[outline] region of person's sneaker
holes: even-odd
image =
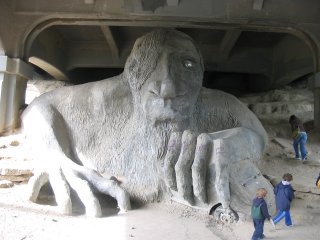
[[[273,220],[274,219],[270,219],[270,224],[271,224],[273,228],[275,228],[275,224]]]
[[[295,225],[292,224],[290,225],[285,225],[288,227],[293,227]]]
[[[307,161],[307,157],[306,157],[302,159],[303,163],[305,161]]]
[[[267,237],[265,236],[263,233],[259,239],[263,239]]]
[[[301,160],[301,158],[299,157],[295,157],[296,160]]]

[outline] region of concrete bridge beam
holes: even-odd
[[[19,111],[24,105],[27,80],[32,78],[33,74],[33,68],[29,65],[20,59],[14,58],[9,58],[8,56],[2,55],[0,58],[0,134],[10,133],[18,126],[19,122]]]

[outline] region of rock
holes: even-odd
[[[0,188],[9,188],[13,187],[14,183],[8,180],[0,180]]]
[[[30,178],[33,175],[31,174],[26,174],[24,175],[0,175],[0,180],[6,180],[14,182],[27,182]]]
[[[0,163],[0,180],[8,180],[14,182],[25,182],[29,180],[29,179],[33,174],[33,170],[32,161],[26,161],[6,160],[1,160]]]
[[[26,95],[26,101],[25,99],[26,104],[32,103],[31,102],[31,101],[42,94],[64,86],[68,86],[72,84],[63,81],[47,80],[29,80],[27,84]]]
[[[1,161],[0,162],[0,175],[4,176],[7,175],[19,176],[20,175],[31,175],[33,174],[33,170],[32,161],[23,161],[7,160],[3,160]]]
[[[264,93],[263,95],[257,96],[250,95],[248,96],[242,96],[241,101],[245,102],[250,109],[257,115],[260,120],[267,121],[277,122],[282,121],[287,121],[290,115],[294,114],[301,118],[304,122],[313,120],[314,104],[313,105],[314,99],[313,94],[310,90],[306,89],[291,89],[278,89]]]
[[[20,141],[14,140],[9,144],[12,146],[19,146],[20,143],[18,142]]]
[[[311,160],[308,159],[308,160],[302,162],[303,164],[313,166],[320,166],[320,162],[319,161]]]
[[[291,149],[292,147],[292,145],[290,141],[286,139],[280,138],[273,138],[271,141],[275,143],[281,147],[283,149]]]

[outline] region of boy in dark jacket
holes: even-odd
[[[276,200],[277,215],[272,219],[273,223],[276,224],[285,217],[285,222],[286,226],[293,226],[290,213],[290,209],[291,203],[294,197],[294,191],[291,185],[291,182],[293,178],[291,174],[287,173],[283,175],[283,180],[279,183],[278,183],[274,189],[275,196]]]
[[[256,194],[256,198],[253,199],[252,206],[252,213],[251,213],[255,230],[252,236],[252,240],[257,240],[262,239],[266,236],[263,233],[264,224],[265,220],[266,219],[270,220],[270,215],[268,211],[267,203],[264,199],[267,194],[267,190],[264,188],[259,188]]]

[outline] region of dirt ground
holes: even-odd
[[[237,223],[229,225],[218,223],[210,216],[205,213],[178,204],[174,202],[165,204],[151,204],[147,206],[134,206],[133,210],[123,214],[119,214],[114,201],[109,198],[99,196],[103,209],[103,218],[90,218],[83,215],[82,205],[76,200],[74,206],[74,216],[63,216],[56,213],[53,197],[44,192],[38,204],[31,203],[25,199],[27,184],[21,183],[9,188],[0,188],[0,240],[23,240],[27,239],[42,240],[58,239],[63,240],[102,239],[127,240],[131,239],[142,240],[186,240],[190,239],[213,240],[217,239],[228,240],[250,240],[254,229],[250,217],[245,217]],[[305,163],[295,160],[290,140],[285,137],[284,128],[278,124],[265,126],[269,135],[269,144],[260,166],[262,173],[270,179],[273,184],[281,180],[283,173],[288,172],[292,173],[294,179],[292,184],[296,195],[292,205],[292,217],[294,226],[289,228],[281,221],[274,230],[270,224],[266,221],[264,233],[268,239],[297,240],[320,240],[320,191],[315,186],[315,180],[320,170],[320,134],[316,131],[310,131],[308,143],[309,161]],[[27,161],[29,152],[24,149],[20,134],[7,137],[0,137],[0,177],[2,164],[13,161],[16,166],[24,166],[29,169],[33,162]],[[297,107],[292,105],[293,109]]]
[[[231,225],[225,225],[215,222],[213,218],[205,213],[175,203],[161,204],[153,204],[146,206],[134,206],[133,210],[123,214],[118,214],[115,202],[109,199],[98,197],[102,203],[104,216],[100,218],[90,218],[83,215],[83,209],[80,203],[76,201],[74,208],[75,216],[64,216],[57,214],[54,204],[53,197],[44,192],[38,205],[25,200],[25,193],[27,186],[24,182],[11,188],[0,188],[0,240],[13,240],[36,239],[38,240],[57,239],[79,240],[84,239],[139,239],[143,240],[178,239],[185,240],[190,239],[215,240],[213,239],[240,240],[250,239],[253,231],[252,220],[248,218]],[[284,172],[291,172],[294,177],[293,186],[296,190],[296,197],[292,205],[292,216],[295,227],[287,228],[282,221],[273,229],[269,223],[265,223],[265,234],[268,239],[313,240],[320,239],[320,191],[313,185],[319,170],[318,151],[319,142],[310,134],[311,139],[308,144],[310,156],[315,160],[307,165],[292,159],[293,153],[289,139],[270,138],[270,143],[260,167],[265,175],[269,176],[275,182],[279,180]],[[1,161],[14,154],[21,159],[23,152],[19,146],[13,146],[6,148],[8,155],[3,157]]]

